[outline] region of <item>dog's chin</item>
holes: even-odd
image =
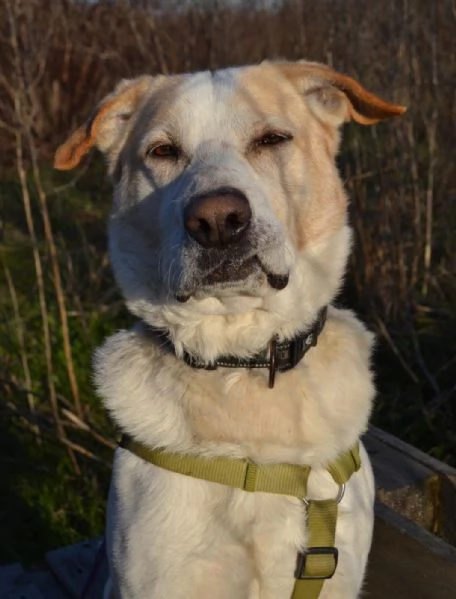
[[[176,301],[183,303],[189,300],[191,296],[224,295],[230,295],[245,294],[252,295],[261,294],[261,290],[269,288],[279,291],[283,289],[288,285],[289,275],[276,274],[268,272],[261,263],[257,256],[254,256],[242,262],[227,260],[222,262],[219,266],[203,276],[191,291],[180,291],[175,294]]]

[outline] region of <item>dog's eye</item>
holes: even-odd
[[[179,158],[179,148],[172,144],[160,144],[151,147],[147,150],[146,155],[147,157],[162,158]]]
[[[255,146],[271,146],[280,144],[289,141],[293,138],[291,134],[278,132],[270,132],[263,135],[255,141]]]

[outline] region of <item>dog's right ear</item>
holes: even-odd
[[[112,93],[103,99],[86,123],[77,129],[56,151],[54,162],[54,167],[59,170],[70,170],[78,166],[81,160],[94,146],[109,157],[113,150],[121,146],[129,129],[128,124],[134,112],[141,104],[150,89],[155,78],[151,76],[145,76],[135,79],[121,81]]]
[[[386,101],[366,89],[354,79],[344,74],[335,71],[325,65],[319,63],[306,61],[299,61],[295,62],[280,62],[276,63],[282,74],[286,76],[298,89],[308,101],[312,109],[321,119],[338,128],[343,123],[351,120],[363,125],[372,125],[387,118],[401,115],[406,111],[406,107]]]

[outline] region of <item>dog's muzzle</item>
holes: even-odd
[[[260,253],[254,255],[251,248],[255,246],[255,235],[252,231],[252,211],[248,200],[244,193],[237,189],[229,187],[223,187],[212,191],[195,195],[191,198],[184,211],[184,226],[189,237],[200,249],[202,261],[207,264],[215,260],[216,264],[205,274],[201,282],[205,286],[241,281],[256,273],[264,273],[270,286],[278,291],[287,286],[289,278],[288,274],[278,274],[269,272],[262,263]],[[186,294],[178,294],[177,299],[182,302],[189,298]]]

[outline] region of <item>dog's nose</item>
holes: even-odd
[[[203,246],[208,248],[213,247],[222,248],[240,239],[246,231],[251,220],[252,214],[249,203],[245,195],[238,190],[230,188],[225,188],[194,196],[186,207],[184,214],[184,225],[190,236]]]

